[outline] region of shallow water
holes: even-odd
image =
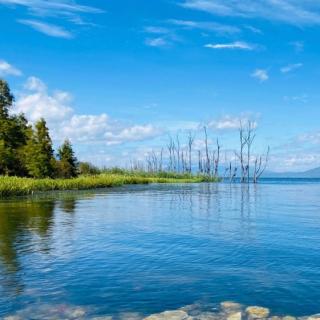
[[[277,183],[272,180],[256,186],[215,184],[131,186],[101,191],[59,194],[48,197],[36,197],[0,202],[0,317],[21,312],[24,318],[37,319],[37,312],[48,314],[50,309],[62,312],[69,308],[83,308],[88,316],[127,314],[134,312],[143,315],[179,308],[196,302],[204,308],[214,309],[221,301],[233,300],[245,305],[258,305],[270,308],[274,314],[303,316],[320,312],[320,183],[301,180],[290,183]]]

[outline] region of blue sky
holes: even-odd
[[[0,76],[8,80],[16,96],[15,112],[23,111],[33,121],[42,116],[46,117],[56,145],[67,137],[71,139],[80,158],[102,165],[124,164],[130,159],[142,159],[151,150],[166,144],[168,134],[185,135],[188,130],[196,130],[200,148],[201,126],[209,125],[211,142],[218,136],[224,148],[231,154],[237,147],[237,124],[240,119],[250,119],[257,124],[256,153],[262,153],[269,144],[271,148],[270,170],[303,170],[320,165],[320,95],[319,90],[320,64],[319,60],[320,4],[318,0],[261,0],[257,1],[213,0],[94,0],[51,0],[0,0],[0,25],[1,29],[0,54]]]

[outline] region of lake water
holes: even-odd
[[[42,196],[0,202],[0,317],[18,314],[24,319],[45,319],[44,314],[52,315],[52,319],[59,319],[58,314],[70,310],[74,311],[74,318],[89,319],[96,316],[112,315],[116,318],[130,318],[129,313],[150,314],[167,310],[172,310],[194,303],[212,310],[222,301],[233,300],[246,306],[257,305],[270,308],[273,314],[302,316],[320,313],[320,181],[293,180],[267,180],[258,185],[221,184],[163,185],[133,186],[89,192],[69,193],[58,193],[48,197]]]

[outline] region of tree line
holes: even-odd
[[[10,113],[10,109],[14,102],[14,98],[6,81],[0,79],[0,175],[7,175],[24,177],[45,178],[71,178],[77,176],[78,172],[77,168],[78,162],[76,158],[71,144],[69,140],[65,140],[56,153],[54,152],[53,145],[45,119],[42,118],[33,125],[30,125],[24,114],[15,115]]]

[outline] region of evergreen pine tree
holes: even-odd
[[[28,140],[25,151],[28,173],[32,176],[36,178],[54,177],[55,169],[55,160],[53,156],[53,150],[52,143],[46,123],[45,119],[41,119],[35,124],[35,128],[32,135]]]
[[[59,176],[63,177],[64,178],[69,178],[76,177],[77,175],[77,160],[74,154],[71,143],[69,140],[65,140],[65,141],[58,151],[58,156],[59,162],[58,166]]]
[[[9,115],[9,109],[12,105],[14,100],[13,94],[12,96],[8,83],[4,80],[0,79],[0,118],[1,120],[8,119]]]

